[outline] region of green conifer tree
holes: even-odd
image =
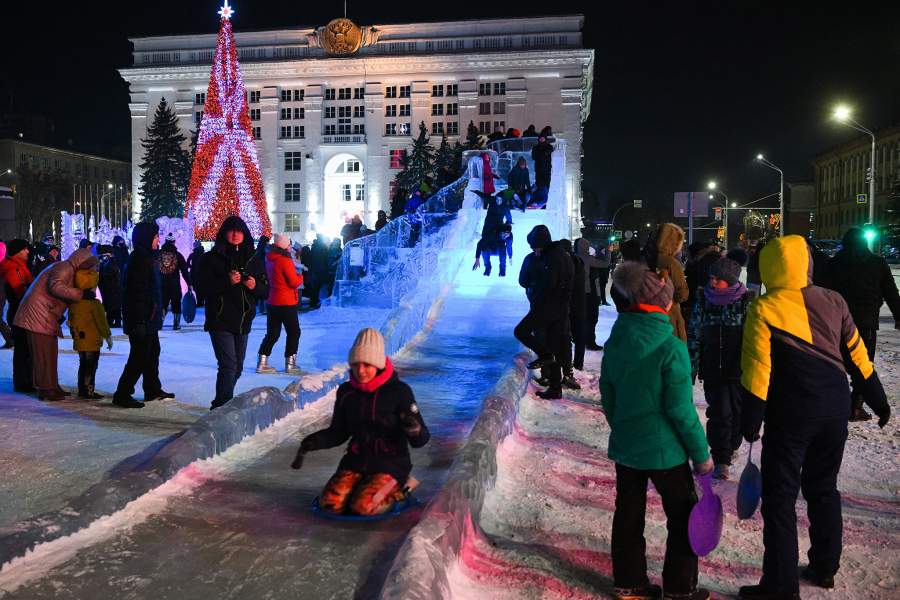
[[[163,97],[156,110],[152,124],[148,128],[146,138],[140,141],[145,151],[142,164],[141,185],[142,204],[140,217],[142,221],[152,221],[163,216],[182,217],[183,213],[190,175],[190,155],[183,145],[186,139],[179,129],[176,116]]]
[[[421,188],[423,183],[430,187],[429,181],[434,169],[434,148],[430,145],[424,121],[420,123],[419,134],[413,143],[412,148],[404,160],[404,167],[397,176],[398,185],[403,189],[410,191]]]

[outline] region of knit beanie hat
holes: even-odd
[[[274,245],[278,248],[285,249],[289,249],[291,241],[289,237],[283,234],[277,233],[274,236]]]
[[[7,256],[13,256],[29,246],[28,242],[25,240],[20,238],[16,238],[11,240],[6,244]]]
[[[727,282],[729,286],[734,285],[739,282],[741,273],[741,267],[736,261],[729,258],[721,258],[710,266],[709,275],[716,278]]]
[[[650,270],[643,263],[627,261],[614,270],[613,283],[619,291],[625,295],[631,305],[642,304],[651,305],[666,309],[673,300],[674,294],[673,282],[667,277],[661,277],[655,272]]]
[[[384,338],[380,332],[372,328],[366,328],[359,332],[350,350],[348,361],[351,365],[359,362],[370,364],[379,369],[385,369],[386,360],[384,346]]]
[[[739,247],[735,247],[727,252],[726,257],[734,261],[742,267],[746,266],[749,258],[747,253],[744,249]]]

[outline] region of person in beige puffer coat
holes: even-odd
[[[672,281],[674,288],[674,296],[672,305],[669,311],[669,316],[673,329],[673,334],[683,341],[687,342],[687,334],[685,322],[680,304],[688,299],[689,291],[682,264],[677,257],[681,251],[685,238],[683,229],[675,223],[661,223],[648,242],[644,251],[648,266],[667,276]]]
[[[62,336],[61,322],[68,305],[79,300],[95,297],[93,290],[82,290],[75,286],[75,272],[80,269],[91,269],[98,263],[98,259],[89,248],[76,250],[67,260],[58,262],[43,270],[27,291],[16,314],[13,325],[26,330],[32,358],[34,384],[38,389],[39,399],[47,401],[61,400],[67,396],[67,392],[59,387],[57,374],[58,338]]]

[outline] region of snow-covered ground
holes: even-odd
[[[18,521],[58,508],[63,500],[79,494],[103,478],[128,469],[206,413],[214,395],[216,364],[209,338],[203,330],[202,308],[193,323],[173,332],[170,315],[161,334],[160,378],[165,389],[176,394],[175,400],[148,403],[143,409],[119,409],[111,404],[111,397],[129,352],[128,338],[115,329],[113,351],[102,351],[97,378],[97,390],[109,397],[98,402],[74,400],[54,403],[39,402],[35,397],[12,392],[12,350],[0,351],[0,480],[0,535]],[[298,360],[304,373],[318,373],[346,360],[346,353],[358,329],[365,326],[381,327],[387,310],[324,308],[301,315],[302,334]],[[263,375],[255,374],[256,352],[265,331],[265,316],[257,315],[251,332],[244,371],[235,390],[236,394],[260,386],[285,387],[297,378],[283,374]],[[60,340],[59,375],[61,386],[76,390],[78,359],[69,338]],[[273,364],[281,371],[285,337],[283,333],[273,352]],[[139,382],[135,397],[143,398]]]
[[[615,498],[615,465],[606,458],[609,429],[600,407],[598,385],[600,353],[589,354],[585,372],[578,375],[583,391],[569,394],[561,401],[545,401],[535,396],[533,387],[521,402],[517,426],[498,451],[497,485],[487,494],[480,524],[485,536],[471,535],[450,575],[454,599],[579,599],[612,597],[610,537]],[[876,366],[889,397],[894,415],[891,424],[881,431],[874,422],[852,423],[839,482],[844,508],[844,553],[834,593],[803,585],[803,598],[837,598],[882,599],[897,598],[900,593],[900,417],[900,337],[885,307],[882,317]],[[722,498],[727,515],[721,545],[700,563],[700,582],[720,598],[734,597],[740,585],[755,584],[761,574],[762,546],[762,520],[758,513],[752,520],[738,521],[735,506],[736,479],[747,457],[747,443],[733,467],[733,480],[715,483],[714,489]],[[650,492],[646,533],[650,578],[659,583],[665,539],[665,519],[658,496]],[[802,565],[808,548],[806,509],[802,497],[798,504]],[[700,418],[705,423],[702,387],[696,386],[694,396]],[[611,328],[615,314],[606,310],[601,316],[601,327]],[[754,449],[754,461],[759,462],[759,444]]]

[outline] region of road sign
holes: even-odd
[[[633,200],[633,208],[638,209],[642,208],[642,200],[638,199],[634,199],[636,200]]]
[[[867,202],[867,194],[857,194],[856,197],[856,203],[859,204],[866,204]]]
[[[717,221],[721,221],[722,219],[722,208],[720,207],[715,207],[714,210],[715,220]]]

